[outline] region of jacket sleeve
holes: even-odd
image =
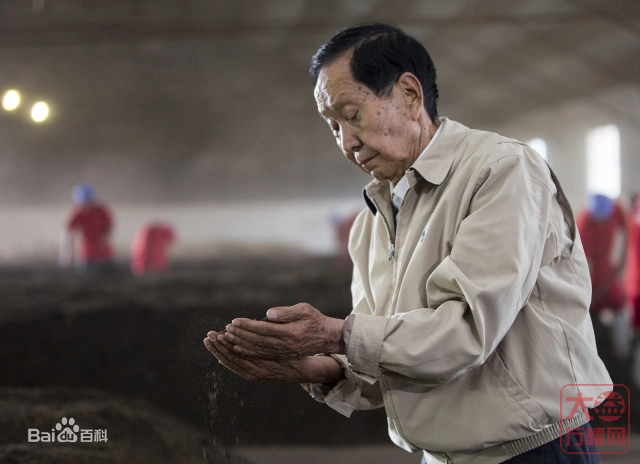
[[[543,182],[528,171],[524,159],[516,155],[507,155],[487,165],[479,173],[467,214],[453,240],[450,253],[435,269],[426,282],[427,308],[408,310],[402,307],[391,319],[362,313],[355,316],[348,356],[349,369],[359,375],[378,380],[382,373],[413,383],[436,384],[446,383],[484,362],[501,341],[530,295],[536,281],[545,244],[554,194]]]

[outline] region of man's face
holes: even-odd
[[[408,94],[401,85],[395,84],[389,97],[379,98],[364,84],[356,82],[351,75],[349,62],[352,54],[348,53],[321,69],[314,93],[320,115],[326,120],[334,134],[338,144],[348,159],[365,172],[380,180],[387,180],[396,183],[420,154],[420,125],[410,111],[410,107],[417,96]]]

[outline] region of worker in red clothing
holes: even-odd
[[[633,322],[636,332],[640,332],[640,194],[635,194],[628,222],[628,239],[626,273],[626,289],[628,300],[632,306],[633,314]]]
[[[131,270],[134,275],[139,275],[151,272],[159,272],[165,270],[168,266],[167,251],[169,246],[175,241],[176,237],[174,230],[170,225],[162,223],[151,223],[141,228],[134,238],[131,248],[132,257],[131,266]]]
[[[635,338],[631,358],[631,367],[632,379],[637,389],[640,388],[640,194],[636,194],[633,198],[628,221],[628,239],[626,273],[626,289],[628,301],[632,312],[632,321]]]
[[[624,250],[627,246],[620,246],[620,256],[614,256],[616,241],[626,242],[626,218],[623,210],[618,203],[604,195],[596,194],[590,197],[587,210],[581,213],[577,220],[577,224],[589,266],[592,283],[592,300],[590,309],[594,314],[605,308],[618,311],[623,309],[625,304],[625,296],[620,278],[624,267]]]
[[[106,271],[112,269],[113,263],[113,253],[110,239],[113,223],[111,214],[105,205],[96,202],[94,188],[87,184],[75,185],[72,191],[72,196],[75,206],[67,222],[61,241],[59,262],[62,266],[67,267],[74,263],[77,270],[94,272]],[[75,242],[77,236],[81,237],[79,247]]]
[[[577,223],[589,267],[592,284],[592,296],[590,309],[594,322],[594,326],[608,325],[610,343],[614,353],[621,359],[626,359],[631,347],[632,335],[624,290],[621,279],[625,263],[627,231],[625,213],[618,203],[604,195],[598,194],[590,196],[588,207],[577,219]],[[608,313],[605,309],[612,311]]]

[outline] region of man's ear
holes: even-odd
[[[401,75],[397,81],[412,119],[417,120],[421,113],[423,106],[423,99],[422,88],[419,80],[413,73],[406,72]]]

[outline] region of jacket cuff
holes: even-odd
[[[385,332],[390,319],[383,317],[362,314],[358,314],[353,317],[354,319],[349,342],[348,355],[348,361],[350,366],[353,371],[364,374],[371,377],[377,378],[381,375],[379,366]]]
[[[344,355],[329,355],[341,365],[345,372],[346,378],[337,383],[329,392],[326,384],[309,384],[311,396],[318,401],[326,404],[330,407],[346,417],[349,418],[360,401],[361,393],[359,382],[365,382],[369,384],[373,384],[378,380],[361,375],[351,371]]]

